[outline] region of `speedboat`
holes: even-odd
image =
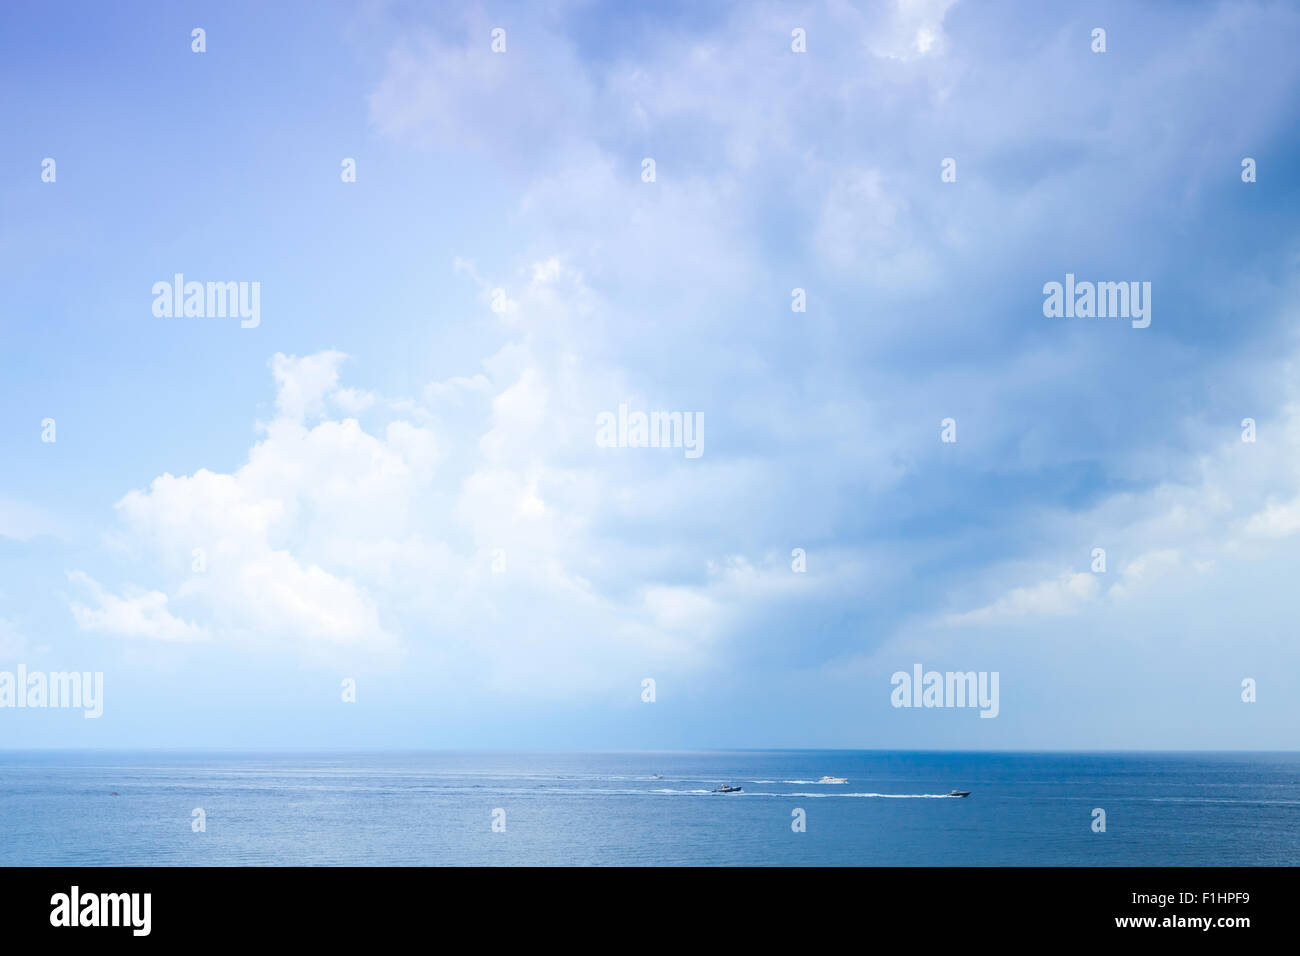
[[[660,779],[664,779],[662,774],[655,774],[651,776],[651,778],[656,780]]]
[[[717,793],[730,793],[743,792],[743,788],[739,786],[726,785],[725,784],[719,786],[710,792]]]
[[[970,791],[960,791],[954,789],[947,795],[950,797],[967,797],[970,795]]]
[[[824,776],[816,783],[821,784],[847,784],[849,779],[841,777]]]

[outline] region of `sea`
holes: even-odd
[[[1300,864],[1300,753],[961,753],[820,750],[776,751],[564,753],[446,752],[289,753],[0,751],[0,865],[433,866],[1191,866]],[[711,793],[721,783],[744,788],[738,794]],[[846,777],[847,784],[818,784],[823,776]],[[953,789],[971,791],[968,798],[946,796]]]

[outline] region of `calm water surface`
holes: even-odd
[[[0,864],[11,865],[530,865],[1300,865],[1300,754],[999,754],[820,751],[567,754],[439,753],[316,754],[128,752],[0,752]],[[1091,832],[1092,810],[1099,807],[1107,813],[1107,833]],[[706,792],[721,783],[741,785],[743,794],[722,795]],[[790,829],[796,807],[806,811],[807,832]],[[207,832],[192,831],[193,809],[205,810]],[[506,832],[492,832],[492,814],[504,809]],[[848,785],[817,785],[823,775],[848,777]],[[954,788],[973,791],[965,800],[941,796]]]

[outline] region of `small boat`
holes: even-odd
[[[730,793],[743,792],[743,788],[739,786],[733,786],[723,784],[711,791],[714,793]]]
[[[655,774],[651,776],[651,779],[657,780],[659,779],[663,779],[663,775],[661,774]]]
[[[947,795],[950,797],[967,797],[970,795],[970,791],[960,791],[954,789]]]
[[[841,777],[824,776],[816,783],[821,784],[847,784],[849,779]]]

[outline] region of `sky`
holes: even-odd
[[[102,672],[104,710],[0,707],[0,747],[689,749],[693,748],[1294,749],[1300,720],[1300,390],[1296,382],[1300,225],[1300,9],[1291,3],[1113,2],[552,3],[5,3],[0,21],[0,671]],[[971,707],[897,707],[892,676],[921,669],[999,675],[996,718]],[[1045,314],[1046,284],[1148,282],[1149,322]],[[156,283],[258,283],[258,316],[158,315]],[[597,421],[621,409],[699,421],[699,452],[599,439]]]

